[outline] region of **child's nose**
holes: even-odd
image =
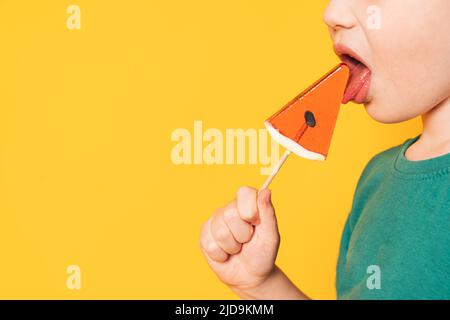
[[[352,11],[351,5],[352,1],[346,0],[330,0],[330,1],[323,15],[323,19],[325,23],[329,26],[331,32],[333,36],[335,31],[343,28],[346,29],[350,29],[355,25],[357,20]]]

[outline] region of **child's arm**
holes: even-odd
[[[288,278],[275,264],[280,240],[274,208],[271,202],[270,190],[265,189],[259,192],[255,188],[243,187],[238,190],[236,199],[223,208],[219,208],[213,216],[203,225],[200,244],[205,257],[209,265],[221,280],[243,299],[309,299]]]
[[[307,300],[311,299],[308,297],[292,283],[290,279],[285,275],[281,269],[275,266],[272,273],[263,283],[258,286],[253,288],[239,289],[231,287],[231,289],[243,299],[268,300]]]

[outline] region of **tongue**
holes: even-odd
[[[351,70],[351,74],[345,92],[344,97],[342,102],[345,104],[352,100],[357,96],[359,92],[364,86],[368,84],[370,77],[370,71],[363,63],[359,63],[356,65],[352,66]]]

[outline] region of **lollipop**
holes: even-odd
[[[264,123],[272,138],[281,145],[287,149],[266,181],[261,189],[266,189],[290,154],[293,153],[304,158],[314,160],[325,160],[327,156],[344,93],[349,76],[349,68],[344,64],[340,64],[329,72],[292,100],[280,110],[267,119]]]

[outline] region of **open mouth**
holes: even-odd
[[[370,87],[371,73],[370,69],[359,59],[354,55],[347,52],[342,52],[339,56],[344,63],[349,67],[350,71],[350,75],[344,95],[342,103],[345,104],[351,101],[356,103],[361,104],[367,101]]]

